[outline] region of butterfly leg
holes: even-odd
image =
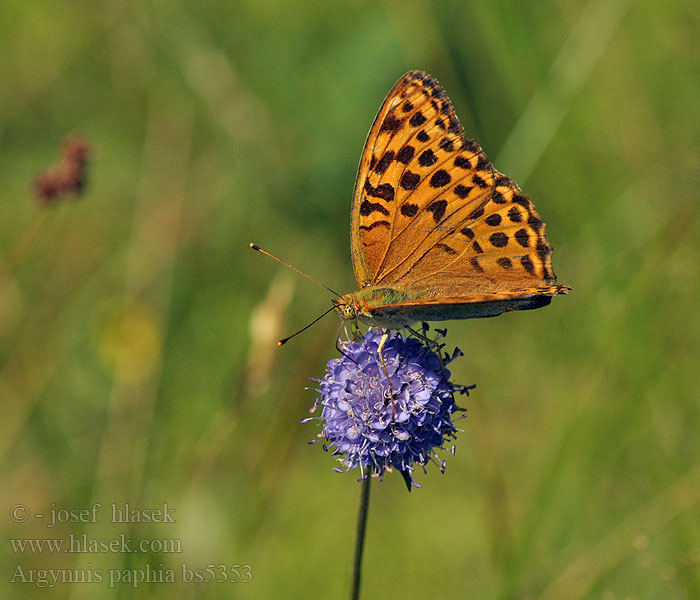
[[[388,338],[388,331],[385,331],[380,341],[378,348],[378,356],[381,363],[388,382],[391,399],[393,418],[394,422],[397,416],[395,407],[394,398],[394,394],[392,384],[388,372],[387,366],[384,360],[382,352],[384,346]]]

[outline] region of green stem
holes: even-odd
[[[353,571],[353,587],[351,599],[358,600],[360,595],[362,561],[366,528],[369,503],[370,483],[371,479],[370,472],[362,485],[360,503],[358,516],[354,566]]]

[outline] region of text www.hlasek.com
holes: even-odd
[[[172,538],[160,539],[146,539],[134,540],[123,534],[115,538],[90,538],[85,534],[79,535],[69,534],[67,540],[63,538],[37,538],[9,539],[14,553],[41,553],[45,552],[56,553],[142,553],[150,552],[167,553],[182,553],[181,539]]]

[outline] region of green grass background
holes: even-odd
[[[305,388],[335,354],[336,318],[331,316],[280,350],[273,344],[329,307],[319,288],[247,248],[252,240],[341,291],[355,290],[349,251],[349,209],[356,167],[368,128],[387,91],[407,69],[425,69],[441,81],[469,135],[477,139],[498,169],[517,179],[546,221],[559,281],[575,289],[544,310],[449,324],[448,342],[466,351],[453,368],[457,382],[478,384],[467,402],[468,418],[444,477],[433,467],[410,496],[396,473],[373,485],[364,571],[364,598],[700,599],[700,422],[698,376],[700,349],[700,227],[698,195],[700,176],[700,7],[693,0],[409,1],[322,3],[284,0],[226,1],[25,2],[8,0],[0,20],[0,517],[2,528],[0,593],[3,598],[347,598],[358,498],[356,475],[332,473],[332,457],[305,443],[318,433],[314,424],[299,425],[315,397]],[[56,160],[60,139],[72,132],[81,132],[93,144],[89,184],[82,198],[43,210],[31,198],[32,177]],[[32,554],[13,551],[9,538],[67,537],[71,533],[96,538],[181,539],[183,553]],[[251,564],[252,583],[106,585],[108,569],[179,568]],[[9,581],[22,569],[103,569],[105,582],[43,588]],[[45,518],[12,523],[10,507],[24,503],[32,515],[56,508],[87,508],[102,502],[99,523],[70,523],[48,530]],[[138,508],[174,507],[176,524],[111,524],[108,505],[125,501]]]

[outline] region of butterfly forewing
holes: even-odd
[[[383,280],[396,281],[408,270],[422,248],[432,247],[444,234],[449,224],[451,212],[446,210],[448,192],[461,195],[461,205],[476,204],[487,199],[493,180],[492,168],[475,142],[463,139],[463,130],[445,93],[433,78],[421,72],[409,72],[396,84],[385,100],[369,133],[361,161],[355,188],[352,216],[352,247],[357,280],[360,287]],[[472,166],[482,169],[480,179]],[[459,168],[460,172],[448,173],[454,168]],[[452,164],[456,160],[459,167]]]
[[[556,280],[551,264],[552,249],[545,236],[545,226],[531,202],[511,179],[498,173],[476,143],[467,138],[444,91],[432,76],[413,70],[400,79],[385,100],[368,135],[358,171],[352,210],[352,252],[356,277],[360,287],[381,286],[403,289],[409,292],[413,302],[430,301],[438,304],[449,299],[453,305],[482,301],[477,296],[507,292],[509,299],[524,296],[523,290],[546,288],[549,296],[566,290],[552,287]],[[540,290],[529,295],[541,296]]]

